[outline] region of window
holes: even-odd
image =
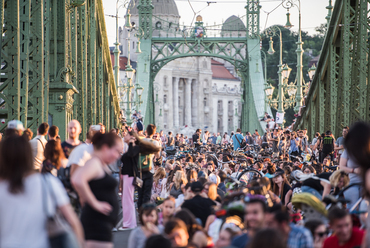
[[[208,106],[207,105],[207,98],[204,98],[204,107]]]
[[[218,111],[222,111],[222,100],[219,100],[218,103]]]
[[[133,40],[133,49],[135,49],[135,42]]]
[[[156,29],[162,29],[162,25],[161,22],[158,21],[155,26]]]
[[[164,95],[163,98],[163,102],[166,103],[167,103],[167,95]]]
[[[230,101],[228,103],[228,112],[231,113],[233,112],[233,103],[234,102]]]
[[[164,87],[167,87],[167,77],[164,77],[163,82]]]

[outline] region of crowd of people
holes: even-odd
[[[18,120],[9,121],[0,145],[0,247],[53,247],[103,247],[113,247],[113,231],[130,231],[129,239],[125,246],[132,248],[170,247],[301,248],[370,247],[369,236],[366,231],[370,226],[368,217],[370,188],[370,124],[360,122],[343,129],[342,136],[336,138],[329,130],[322,134],[318,133],[311,140],[307,135],[307,130],[292,131],[278,126],[267,128],[261,137],[258,131],[242,133],[240,129],[228,134],[211,133],[197,129],[191,138],[181,134],[157,132],[155,124],[145,126],[138,120],[134,125],[106,131],[103,124],[91,125],[85,140],[81,140],[81,125],[76,119],[68,123],[68,136],[64,142],[60,140],[58,127],[43,123],[38,127],[36,136]]]

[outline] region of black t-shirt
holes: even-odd
[[[216,203],[215,202],[208,198],[204,198],[199,195],[197,195],[192,198],[193,199],[185,200],[182,206],[182,208],[186,208],[187,209],[194,214],[195,217],[200,219],[202,222],[203,227],[205,226],[208,216],[212,214],[214,209],[211,207],[216,205]]]
[[[322,142],[323,142],[323,147],[322,152],[326,153],[330,153],[334,151],[334,139],[331,137],[328,136],[324,137],[324,138]]]
[[[79,145],[74,146],[70,144],[65,141],[61,143],[61,146],[65,155],[66,158],[69,158],[69,156],[74,148],[78,146]],[[82,144],[82,142],[79,143]]]
[[[323,185],[322,187],[320,179],[310,178],[302,182],[302,186],[307,186],[312,188],[316,190],[320,193],[322,193],[323,189]],[[322,179],[324,179],[329,180],[329,176],[330,177],[332,173],[328,172],[325,172],[315,176]]]
[[[195,146],[199,146],[199,144],[198,143],[200,138],[198,134],[194,134],[193,137],[193,144],[194,142]]]
[[[284,184],[283,193],[283,195],[281,197],[281,202],[284,206],[286,204],[285,201],[285,197],[289,190],[291,190],[291,188],[288,184]]]

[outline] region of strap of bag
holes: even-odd
[[[44,150],[45,150],[45,147],[41,140],[38,138],[37,139],[41,144]]]
[[[141,163],[140,159],[141,155],[141,153],[139,153],[139,168],[140,166],[139,171],[140,175],[140,179],[142,179],[142,174]]]
[[[237,134],[236,137],[235,135],[236,139],[238,142],[241,148],[241,142],[239,140]]]

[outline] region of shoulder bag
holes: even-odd
[[[235,135],[236,139],[238,142],[240,146],[240,148],[244,148],[246,146],[246,142],[244,140],[244,136],[242,142],[240,142],[237,135],[236,136]]]
[[[62,215],[56,207],[55,212],[56,213],[52,214],[48,211],[48,194],[47,189],[50,189],[52,197],[52,202],[56,203],[56,196],[51,184],[48,181],[45,175],[42,175],[42,185],[41,183],[42,190],[43,208],[45,213],[47,217],[46,227],[48,235],[50,248],[78,248],[80,247],[78,243],[77,239],[69,224]]]
[[[140,164],[140,168],[139,172],[140,170],[139,174],[140,172],[140,177],[137,177],[136,173],[134,168],[133,167],[133,172],[134,176],[133,185],[137,187],[142,188],[143,184],[142,176],[141,165],[140,161],[137,162]],[[134,159],[132,159],[133,164],[135,167]],[[139,157],[140,159],[140,155],[139,153]]]

